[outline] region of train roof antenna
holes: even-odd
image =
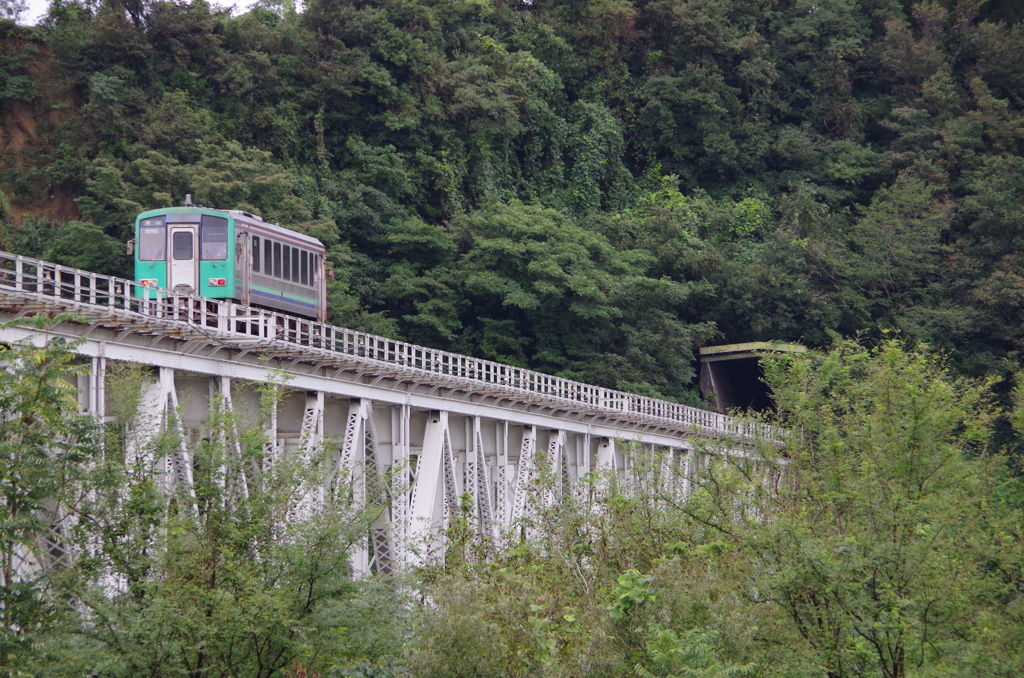
[[[185,197],[184,202],[184,206],[189,207],[193,206],[192,205],[192,201],[191,194],[186,194]]]

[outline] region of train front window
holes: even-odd
[[[201,228],[200,239],[201,259],[206,260],[226,260],[228,256],[228,223],[226,218],[203,215]]]
[[[163,217],[141,220],[139,227],[139,260],[144,261],[162,261],[166,259],[166,233]]]
[[[193,237],[191,232],[185,231],[180,231],[172,233],[172,255],[174,260],[189,260],[193,258]]]

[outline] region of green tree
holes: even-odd
[[[58,228],[41,256],[48,261],[89,271],[97,271],[128,278],[133,276],[130,257],[126,253],[126,248],[123,241],[108,236],[98,227],[87,222],[71,221]]]
[[[875,675],[893,678],[947,671],[972,672],[972,658],[960,654],[965,640],[985,642],[974,621],[1001,612],[1003,594],[1019,601],[1015,574],[992,564],[1016,561],[1018,548],[1005,549],[1006,536],[1018,533],[1015,514],[995,498],[997,465],[986,456],[996,412],[987,385],[954,378],[937,357],[907,351],[899,342],[889,341],[872,350],[844,341],[830,351],[770,363],[768,371],[782,422],[790,431],[783,454],[765,448],[760,459],[729,457],[709,467],[687,510],[710,538],[731,540],[747,560],[741,576],[753,605],[765,621],[780,613],[759,630],[764,640],[794,646],[790,662],[809,661],[828,676]],[[1003,652],[992,664],[1004,676],[1015,659]],[[775,673],[782,676],[797,666],[781,659]]]
[[[84,470],[100,451],[100,429],[94,417],[80,412],[72,382],[82,371],[75,363],[75,343],[51,336],[40,345],[27,341],[0,347],[0,358],[4,366],[0,374],[0,574],[0,674],[25,676],[38,656],[38,638],[51,627],[56,609],[49,595],[50,567],[69,550],[73,507],[82,499]],[[43,331],[53,323],[69,320],[70,316],[37,316],[6,324],[7,330],[26,324]]]
[[[903,325],[910,324],[916,337],[922,334],[920,325],[927,325],[928,305],[934,305],[942,295],[941,286],[950,278],[945,259],[950,249],[943,243],[943,236],[950,228],[954,206],[938,186],[906,171],[890,186],[876,192],[871,203],[851,228],[849,236],[849,250],[842,255],[845,265],[839,273],[863,298],[864,310],[872,320]],[[917,327],[913,326],[913,316],[917,316]]]
[[[461,251],[451,283],[469,302],[461,317],[465,331],[456,349],[472,351],[474,345],[499,349],[485,357],[518,361],[522,356],[531,367],[617,388],[638,387],[682,397],[692,375],[690,359],[697,344],[714,332],[711,325],[686,322],[681,318],[694,290],[691,286],[667,279],[655,279],[645,276],[653,261],[649,254],[639,249],[617,250],[605,236],[577,225],[554,210],[515,203],[490,205],[459,220],[454,227]],[[652,371],[664,377],[649,379]]]
[[[194,442],[176,426],[177,413],[167,413],[165,430],[148,443],[137,427],[139,390],[149,379],[139,367],[118,370],[107,391],[115,394],[116,435],[109,438],[104,460],[88,475],[90,497],[78,503],[77,558],[63,573],[53,593],[75,604],[47,637],[45,660],[37,665],[51,675],[95,674],[112,676],[223,675],[277,676],[297,660],[319,672],[347,659],[373,660],[396,651],[400,639],[393,631],[401,596],[376,594],[352,581],[348,552],[362,540],[380,508],[351,506],[345,478],[336,478],[335,491],[312,511],[305,492],[334,474],[326,448],[310,454],[280,454],[271,462],[263,418],[246,423],[223,410],[213,413]],[[158,460],[186,445],[191,450],[192,486],[184,486],[159,470]],[[269,385],[259,392],[265,415],[277,405],[281,386]],[[343,630],[351,627],[359,642],[349,646]],[[365,610],[371,598],[378,608],[370,615]]]

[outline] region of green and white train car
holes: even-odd
[[[225,211],[189,205],[186,198],[186,206],[151,210],[136,217],[135,278],[140,285],[215,299],[232,299],[242,303],[320,320],[326,319],[326,270],[324,245],[315,238],[269,223],[250,213],[236,210]]]

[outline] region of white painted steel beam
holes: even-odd
[[[451,504],[457,495],[450,496],[454,489],[454,473],[451,455],[451,443],[448,425],[448,411],[431,411],[423,435],[423,444],[416,461],[416,471],[410,500],[411,508],[408,534],[409,546],[417,551],[417,561],[424,564],[440,558],[444,532],[451,509]]]
[[[389,573],[404,565],[429,563],[443,557],[446,533],[456,512],[463,512],[476,539],[497,539],[526,521],[537,502],[588,501],[604,486],[590,481],[591,476],[615,480],[616,491],[637,491],[655,484],[671,498],[686,494],[701,465],[694,460],[696,438],[725,439],[737,455],[754,436],[782,435],[775,429],[749,427],[722,415],[596,387],[533,372],[213,300],[132,298],[133,284],[0,253],[0,321],[37,312],[76,311],[90,323],[63,323],[44,332],[28,326],[0,327],[0,341],[40,343],[53,336],[85,339],[77,350],[90,363],[89,375],[78,384],[81,407],[99,419],[106,417],[108,364],[120,361],[152,366],[155,376],[143,386],[139,416],[130,428],[128,460],[156,470],[166,491],[179,493],[195,511],[192,444],[210,434],[209,414],[220,417],[213,432],[227,455],[216,480],[229,496],[249,497],[259,479],[285,459],[311,471],[297,480],[300,499],[292,519],[307,520],[344,492],[355,508],[372,510],[365,537],[356,547],[352,562],[357,571]],[[243,417],[262,422],[265,432],[263,456],[243,469],[238,426]],[[279,396],[262,413],[249,384]],[[550,473],[551,484],[537,497],[534,488],[541,473]],[[644,454],[651,464],[635,464],[630,454]],[[630,474],[649,473],[633,482]]]

